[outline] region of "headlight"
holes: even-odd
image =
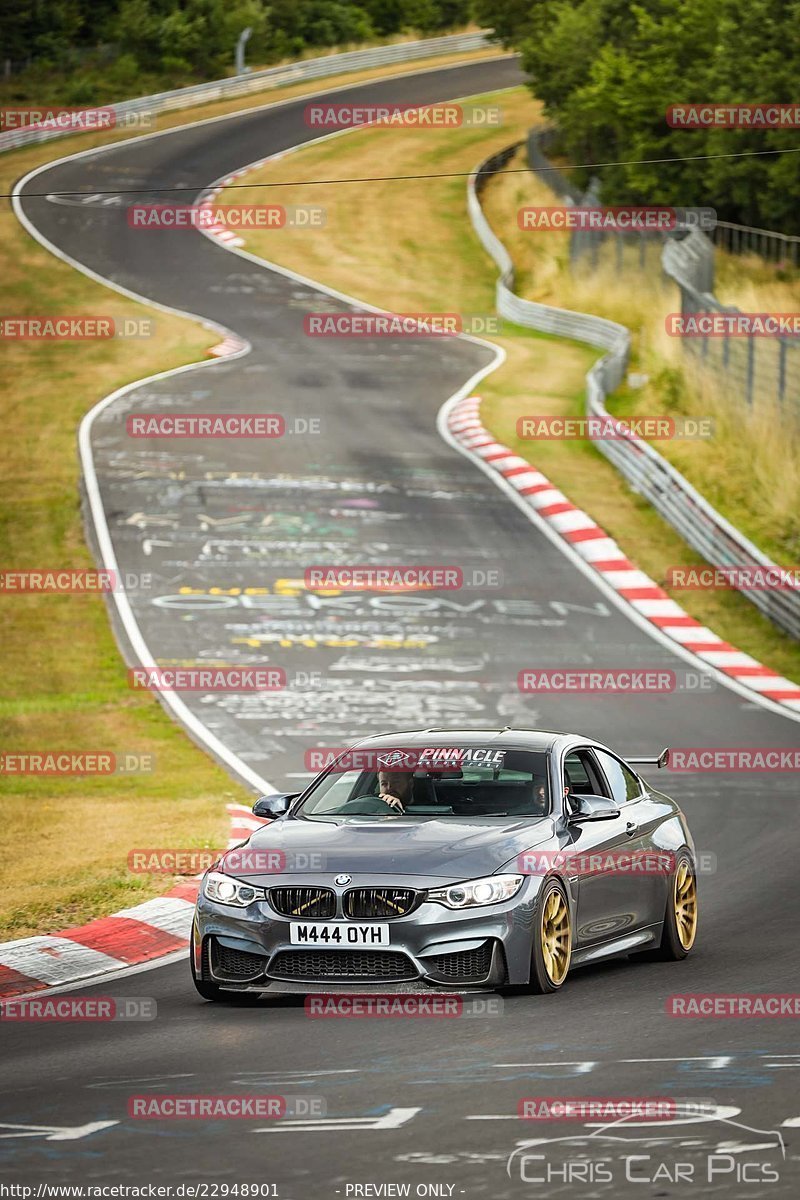
[[[518,892],[524,880],[524,875],[501,874],[429,890],[426,898],[444,905],[449,908],[457,909],[494,904],[510,899]]]
[[[206,897],[218,903],[241,907],[245,907],[256,900],[262,900],[266,898],[265,890],[246,883],[217,871],[209,871],[205,876],[203,882],[203,892]]]

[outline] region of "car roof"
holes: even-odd
[[[391,732],[381,735],[372,735],[353,744],[360,749],[371,748],[415,748],[419,746],[444,747],[455,745],[462,747],[485,747],[489,745],[499,748],[518,749],[543,752],[550,750],[557,742],[574,740],[577,735],[548,730],[515,727],[489,728],[477,728],[443,727],[439,726]],[[580,741],[594,741],[581,737]]]

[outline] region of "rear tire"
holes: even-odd
[[[688,850],[681,850],[676,856],[675,869],[670,881],[661,941],[658,948],[646,954],[650,960],[663,961],[679,961],[685,959],[693,947],[696,938],[698,909],[696,879],[694,863]]]
[[[558,880],[552,879],[545,884],[541,895],[533,943],[530,982],[530,990],[536,994],[548,994],[559,990],[567,979],[571,959],[572,939],[571,919],[568,902],[564,888]]]

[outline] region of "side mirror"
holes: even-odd
[[[609,798],[596,795],[577,795],[573,797],[577,807],[569,817],[569,823],[578,823],[586,821],[605,820],[612,819],[620,815],[620,810],[617,804]]]
[[[275,793],[271,795],[259,797],[252,806],[253,815],[270,819],[275,819],[285,814],[288,810],[291,804],[300,793],[288,794]]]

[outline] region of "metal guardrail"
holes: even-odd
[[[722,250],[735,255],[753,253],[766,260],[778,263],[788,263],[797,268],[800,257],[800,236],[752,227],[724,221],[718,221],[711,235],[712,239]]]
[[[498,266],[501,273],[496,285],[496,306],[500,315],[516,323],[561,336],[586,342],[612,352],[601,361],[609,390],[613,390],[623,379],[626,371],[631,335],[625,327],[612,321],[523,299],[513,292],[514,278],[513,263],[506,249],[491,229],[484,215],[480,202],[480,193],[487,179],[503,167],[515,153],[521,143],[517,143],[486,160],[470,177],[468,183],[468,207],[472,223],[482,243]]]
[[[680,314],[738,314],[737,307],[725,305],[714,295],[715,245],[741,253],[751,252],[782,262],[797,261],[799,237],[715,221],[689,231],[655,233],[574,229],[570,235],[570,260],[575,263],[589,256],[592,270],[599,265],[601,247],[615,248],[615,271],[634,270],[642,272],[663,270],[680,288]],[[728,396],[745,404],[748,409],[778,410],[778,417],[800,424],[800,339],[789,334],[765,337],[757,333],[737,332],[723,335],[696,330],[691,336],[681,336],[682,348],[696,374],[724,380]],[[551,126],[532,130],[528,139],[528,163],[553,191],[569,203],[601,207],[592,186],[583,197],[563,174],[552,167],[545,154],[557,131]]]
[[[574,185],[568,176],[552,165],[545,155],[545,150],[555,137],[557,129],[553,126],[536,127],[529,132],[527,143],[527,156],[528,164],[534,172],[546,173],[548,185],[554,191],[578,205],[583,198],[583,192]]]
[[[495,290],[498,313],[519,325],[581,341],[608,351],[587,373],[587,414],[605,419],[610,417],[605,402],[607,396],[626,376],[632,333],[623,325],[594,315],[561,309],[522,298],[514,294],[514,269],[511,257],[488,223],[480,202],[480,194],[490,176],[504,167],[522,143],[518,143],[490,157],[473,172],[468,181],[468,211],[477,236],[500,270]],[[729,522],[684,477],[647,442],[632,433],[629,437],[610,440],[595,440],[595,445],[630,483],[683,538],[713,566],[776,568],[776,564]],[[742,590],[742,594],[779,627],[800,639],[800,590],[764,591]]]
[[[786,335],[763,337],[750,333],[745,336],[696,336],[683,338],[683,348],[694,360],[699,370],[724,379],[729,392],[744,400],[749,410],[767,405],[774,406],[774,416],[798,424],[800,420],[800,343],[797,337]],[[680,243],[667,243],[662,254],[662,269],[678,286],[680,293],[680,312],[685,316],[701,313],[737,314],[741,311],[734,306],[725,306],[713,293],[713,263],[709,266],[709,256],[713,254],[713,245],[704,234],[694,233]]]
[[[698,231],[694,231],[679,241],[666,241],[662,249],[661,263],[664,270],[679,286],[689,288],[700,300],[702,296],[702,305],[715,304],[722,310],[722,306],[713,295],[714,277],[714,256],[713,245],[706,236]]]
[[[216,100],[230,99],[285,85],[396,63],[412,62],[418,59],[472,51],[494,45],[490,40],[490,31],[472,32],[329,55],[228,78],[102,106],[103,111],[111,111],[121,127],[127,118],[179,109]],[[0,132],[0,152],[77,133],[75,128],[54,128],[29,127]]]

